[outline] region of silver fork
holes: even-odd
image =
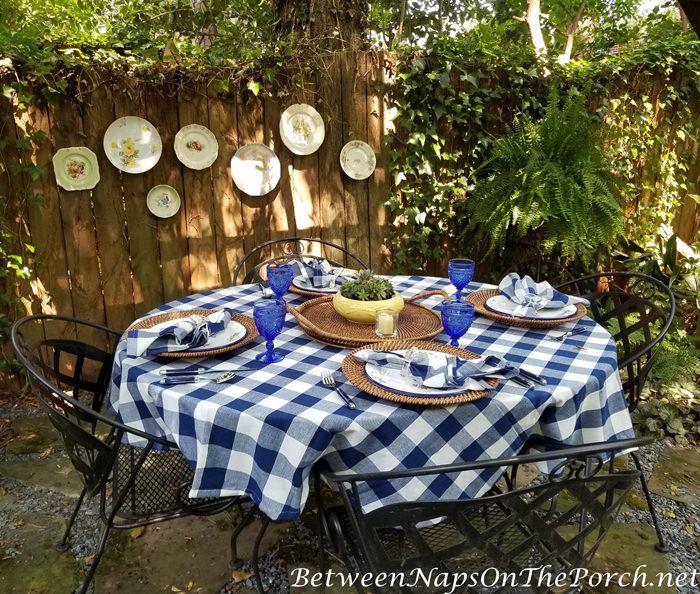
[[[194,383],[205,382],[222,383],[232,378],[236,375],[236,371],[228,371],[212,378],[201,375],[179,376],[165,377],[160,380],[159,384],[170,384],[168,385],[187,383]]]
[[[582,327],[578,328],[575,328],[571,330],[557,336],[547,336],[550,340],[561,341],[568,337],[577,335],[586,332],[586,329]]]
[[[322,371],[322,383],[336,391],[345,403],[350,409],[354,409],[357,407],[352,400],[347,394],[347,393],[338,386],[333,376],[333,372],[327,371]]]

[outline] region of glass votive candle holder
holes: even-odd
[[[375,319],[375,334],[381,338],[393,338],[397,336],[398,328],[398,312],[386,309],[384,310],[378,310]]]

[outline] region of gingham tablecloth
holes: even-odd
[[[493,394],[471,403],[445,407],[420,407],[394,404],[361,392],[346,382],[342,386],[353,398],[358,408],[351,410],[321,380],[324,370],[337,371],[348,351],[323,345],[307,337],[290,314],[280,335],[274,343],[287,354],[284,360],[222,384],[208,383],[165,386],[158,383],[160,369],[202,365],[213,368],[255,364],[254,356],[265,349],[262,338],[237,351],[206,359],[152,359],[126,356],[124,339],[119,345],[113,372],[109,406],[125,424],[175,441],[195,469],[191,497],[248,494],[271,519],[292,519],[300,515],[307,497],[312,466],[322,459],[336,472],[371,472],[516,455],[528,438],[539,438],[546,443],[574,445],[634,436],[618,373],[615,344],[609,334],[587,317],[577,323],[589,331],[560,342],[546,339],[573,327],[573,322],[550,331],[506,328],[478,315],[459,345],[479,354],[486,352],[500,355],[546,378],[549,384],[528,391],[512,382],[502,383]],[[485,492],[498,478],[497,469],[479,473],[462,473],[451,480],[427,478],[388,483],[374,483],[362,495],[365,510],[405,499],[476,497]],[[250,285],[199,293],[159,307],[153,314],[174,309],[217,309],[225,307],[252,316],[253,303],[261,297],[258,287]],[[454,292],[445,278],[394,276],[391,280],[405,297],[436,288]],[[422,303],[437,308],[442,298],[433,296]],[[286,300],[294,305],[305,299],[290,293]],[[435,340],[448,342],[442,333]]]

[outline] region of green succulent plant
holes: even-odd
[[[382,278],[376,277],[371,270],[364,270],[359,272],[357,279],[343,282],[340,289],[341,295],[347,298],[362,301],[379,301],[391,298],[395,293],[394,287],[389,280]]]

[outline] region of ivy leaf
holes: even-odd
[[[259,82],[255,81],[249,81],[247,85],[247,89],[249,90],[257,97],[260,92],[261,88],[262,88]]]

